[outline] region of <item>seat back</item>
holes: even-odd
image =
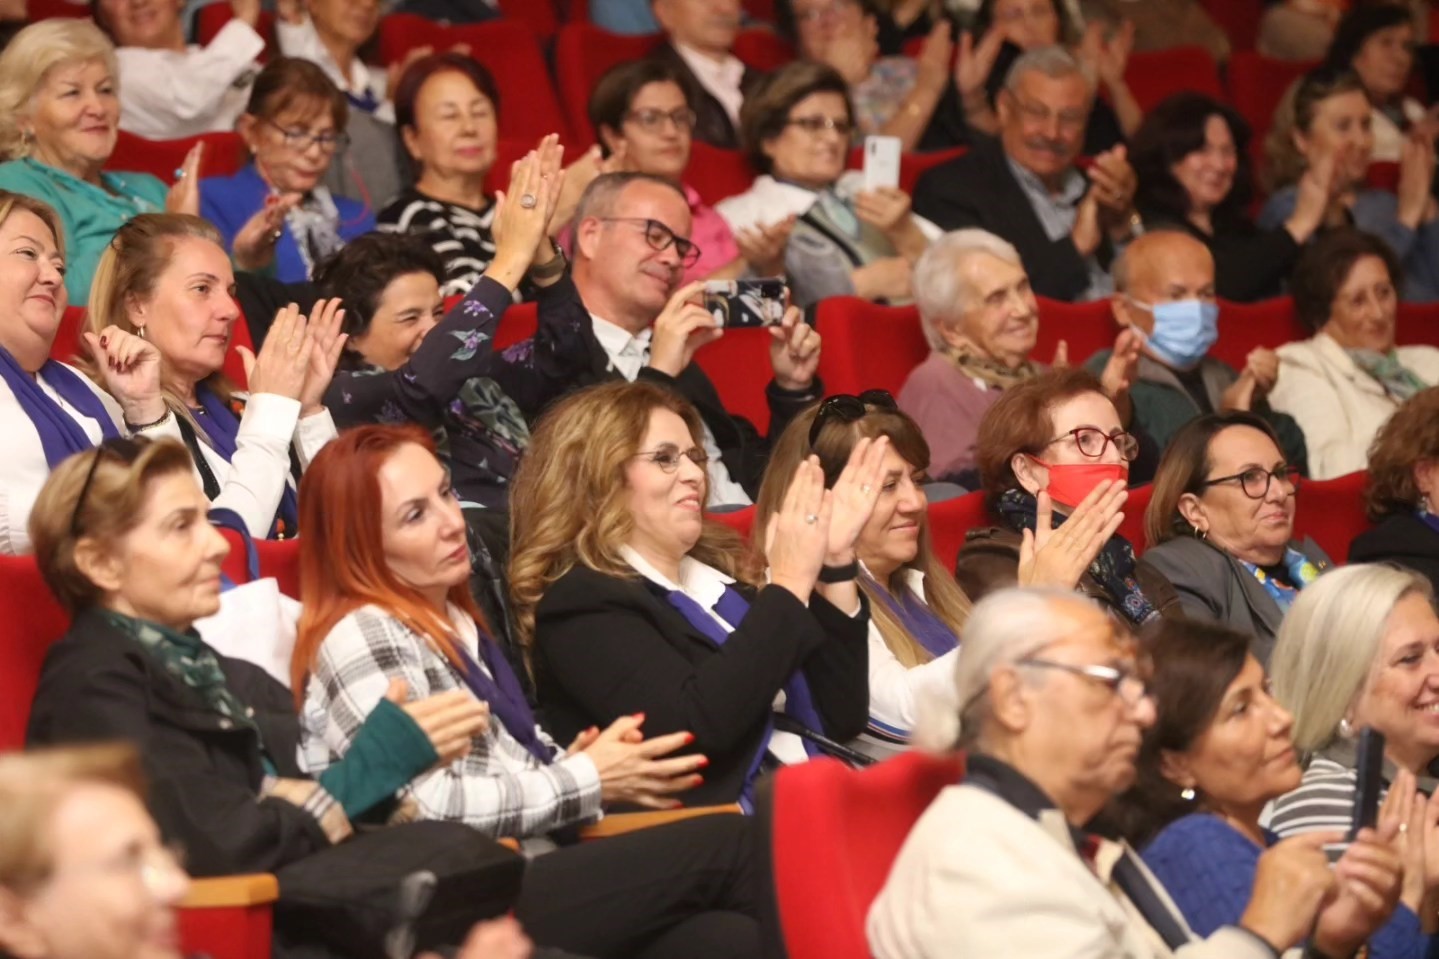
[[[695,140],[691,146],[690,162],[685,174],[686,182],[698,192],[702,200],[711,206],[726,198],[740,194],[749,189],[755,178],[756,174],[741,151],[720,148]]]
[[[1252,303],[1237,303],[1221,300],[1218,324],[1219,335],[1210,355],[1227,363],[1239,371],[1245,367],[1249,352],[1258,347],[1276,348],[1286,343],[1306,338],[1309,334],[1295,317],[1292,298],[1286,296]]]
[[[823,379],[827,393],[859,393],[867,389],[885,389],[897,394],[912,369],[926,359],[930,353],[915,306],[893,307],[880,306],[855,297],[831,297],[820,301],[816,314],[816,327],[822,339],[819,373]]]
[[[1153,489],[1152,483],[1130,488],[1127,500],[1123,507],[1124,518],[1117,532],[1131,544],[1136,554],[1141,555],[1146,545],[1143,530],[1145,513],[1152,497]]]
[[[1300,479],[1297,489],[1294,536],[1299,540],[1310,536],[1336,564],[1346,562],[1351,541],[1372,526],[1364,512],[1362,495],[1368,481],[1367,471],[1361,471],[1326,480]]]
[[[88,350],[82,350],[83,343],[81,333],[87,309],[83,306],[68,306],[65,310],[49,353],[50,358],[63,362],[72,364],[85,351],[88,355]]]
[[[1061,340],[1066,343],[1069,366],[1079,367],[1098,351],[1112,347],[1118,331],[1108,298],[1084,303],[1069,303],[1038,296],[1039,322],[1035,348],[1032,354],[1036,361],[1046,364],[1050,363]]]
[[[721,338],[697,350],[693,358],[714,384],[727,412],[746,418],[764,435],[768,434],[770,417],[766,388],[773,374],[769,357],[770,331],[765,328],[732,328],[726,330]]]
[[[869,959],[865,919],[913,825],[944,787],[959,782],[965,766],[960,756],[935,757],[911,751],[858,772],[829,757],[782,768],[759,790],[759,828],[768,848],[774,902],[762,904],[768,939],[791,959]]]
[[[1251,160],[1262,161],[1264,140],[1274,120],[1276,110],[1285,92],[1293,81],[1318,65],[1314,62],[1295,62],[1272,59],[1251,50],[1237,50],[1231,55],[1227,68],[1228,87],[1230,92],[1229,101],[1251,128]]]
[[[495,335],[494,349],[502,350],[514,344],[533,337],[537,333],[538,321],[537,305],[533,303],[522,303],[509,306],[500,319]]]
[[[1399,302],[1396,326],[1396,341],[1398,345],[1429,345],[1439,347],[1439,302],[1425,303]]]
[[[744,538],[748,540],[751,535],[756,512],[756,508],[752,505],[741,509],[722,512],[712,512],[705,514],[708,518],[729,527],[737,532]]]
[[[175,180],[175,171],[182,165],[186,155],[196,143],[203,142],[205,149],[201,159],[200,176],[205,177],[232,175],[242,168],[246,159],[244,142],[238,133],[226,131],[202,134],[192,137],[170,140],[151,140],[120,130],[117,135],[115,148],[106,164],[108,170],[149,173],[168,184]]]
[[[1254,48],[1257,38],[1263,5],[1252,0],[1202,0],[1202,5],[1228,38],[1233,51],[1249,51]]]
[[[259,576],[263,578],[275,578],[281,593],[296,600],[300,598],[299,558],[300,540],[294,539],[277,541],[254,539],[259,567]],[[230,550],[222,564],[223,573],[236,583],[246,583],[249,579],[243,538],[236,531],[222,527],[220,531],[230,545]]]
[[[650,34],[630,36],[608,32],[584,21],[573,21],[563,25],[558,32],[555,52],[557,82],[561,100],[564,104],[575,145],[585,147],[595,142],[595,135],[589,123],[587,109],[591,92],[601,77],[611,68],[621,63],[644,58],[662,41],[662,34]]]
[[[499,0],[498,6],[504,17],[518,20],[526,24],[541,41],[548,43],[554,36],[560,23],[555,0]]]
[[[747,66],[759,71],[771,72],[794,60],[795,54],[793,46],[771,29],[760,27],[749,27],[741,30],[736,37],[732,49],[733,55]]]
[[[48,647],[61,637],[69,625],[70,617],[53,596],[44,581],[33,556],[0,556],[0,750],[23,748],[31,704]]]
[[[1169,96],[1182,91],[1197,92],[1222,101],[1225,96],[1217,64],[1207,49],[1199,46],[1183,46],[1155,51],[1131,53],[1125,73],[1125,81],[1142,109],[1147,113]]]
[[[936,556],[953,572],[957,564],[957,556],[970,529],[995,525],[984,503],[985,495],[983,491],[975,491],[965,495],[930,505],[927,511],[927,519],[932,548]]]

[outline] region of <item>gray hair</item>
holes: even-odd
[[[960,318],[973,307],[974,291],[961,274],[961,264],[965,258],[978,253],[984,253],[1023,269],[1021,257],[1013,245],[992,233],[978,228],[968,228],[945,233],[928,246],[915,264],[912,280],[913,296],[919,311],[923,332],[932,350],[941,350],[946,345],[939,330]]]
[[[0,55],[0,159],[22,159],[30,154],[32,145],[24,134],[20,119],[30,112],[33,98],[51,70],[60,66],[98,61],[105,65],[117,90],[121,81],[113,44],[92,21],[75,18],[51,18],[28,25],[15,35]]]
[[[634,182],[653,183],[674,191],[683,199],[685,193],[671,181],[651,174],[636,172],[602,173],[592,180],[581,195],[571,222],[576,227],[586,219],[612,216],[622,192]]]
[[[1031,72],[1037,72],[1052,79],[1060,79],[1075,75],[1082,77],[1093,92],[1095,85],[1094,78],[1088,67],[1080,62],[1069,50],[1061,45],[1035,48],[1020,55],[1011,66],[1005,77],[1004,89],[1012,94],[1016,92],[1022,77]]]
[[[1294,745],[1301,754],[1312,754],[1334,741],[1341,720],[1368,683],[1381,648],[1390,614],[1399,601],[1415,593],[1433,602],[1433,589],[1428,579],[1414,572],[1383,564],[1355,564],[1330,571],[1300,592],[1281,624],[1271,662],[1271,675],[1275,698],[1294,715]]]

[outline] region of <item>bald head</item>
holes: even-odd
[[[1116,293],[1112,300],[1112,312],[1118,324],[1135,326],[1147,336],[1154,332],[1153,307],[1162,303],[1190,300],[1213,302],[1215,298],[1215,273],[1213,257],[1203,243],[1186,233],[1173,230],[1158,230],[1145,233],[1133,241],[1114,264],[1113,275]]]

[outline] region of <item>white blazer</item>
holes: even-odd
[[[1365,373],[1331,337],[1321,331],[1308,340],[1282,345],[1277,351],[1280,362],[1278,380],[1267,398],[1272,409],[1293,416],[1305,436],[1311,478],[1327,479],[1366,469],[1368,449],[1378,432],[1400,404],[1390,397],[1377,380]],[[1398,360],[1428,386],[1439,384],[1439,350],[1431,346],[1398,346]]]
[[[1257,939],[1229,926],[1171,952],[1136,912],[1106,886],[1076,852],[1060,812],[1047,809],[1037,821],[986,789],[963,784],[945,788],[921,817],[906,840],[867,919],[869,945],[876,959],[943,959],[1010,956],[1041,959],[1272,959],[1272,953]],[[1181,927],[1181,913],[1136,856],[1134,860]]]

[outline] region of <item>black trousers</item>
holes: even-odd
[[[560,849],[536,858],[528,867],[515,912],[531,939],[540,945],[604,959],[750,959],[761,954],[754,839],[751,820],[741,815],[716,814]]]

